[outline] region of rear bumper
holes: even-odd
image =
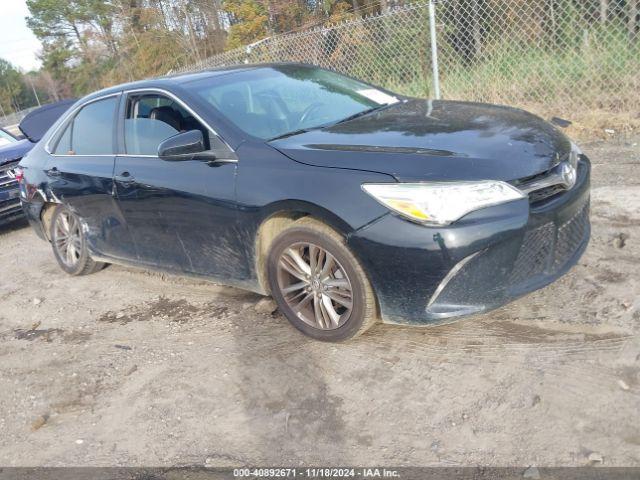
[[[584,156],[580,164],[577,183],[572,189],[535,207],[531,207],[526,199],[482,210],[469,215],[454,225],[444,228],[431,228],[417,225],[389,214],[349,236],[349,244],[365,266],[378,299],[383,320],[388,323],[415,324],[434,324],[496,308],[554,281],[575,265],[587,247],[590,235],[589,212],[590,164]]]

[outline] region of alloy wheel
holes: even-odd
[[[59,257],[65,265],[71,268],[75,267],[80,260],[82,245],[82,240],[80,228],[80,224],[75,216],[71,212],[63,211],[57,216],[54,228],[54,236],[53,241]]]
[[[339,328],[348,320],[352,312],[353,302],[352,286],[345,270],[335,257],[323,248],[311,243],[299,242],[288,247],[282,252],[278,261],[278,284],[285,300],[297,317],[312,327],[323,330],[329,330]]]

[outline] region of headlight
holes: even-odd
[[[470,212],[483,208],[500,204],[527,197],[524,193],[509,184],[499,181],[479,181],[477,182],[444,182],[422,183],[370,184],[361,185],[364,191],[388,208],[411,220],[426,224],[437,225],[447,225],[459,219]]]

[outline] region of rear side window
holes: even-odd
[[[111,97],[106,99],[95,101],[82,108],[68,125],[59,140],[54,153],[64,155],[106,155],[113,154],[113,124],[117,101],[117,97]]]

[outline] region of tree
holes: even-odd
[[[267,36],[267,30],[269,19],[267,9],[263,3],[256,0],[225,0],[223,5],[229,17],[230,23],[229,34],[227,48],[235,48],[240,46],[249,44]]]
[[[53,78],[50,72],[44,69],[42,69],[37,72],[33,72],[31,75],[33,84],[38,92],[38,95],[46,100],[57,101],[61,99],[61,84]],[[39,92],[44,92],[44,95],[43,95]]]
[[[27,0],[27,5],[31,14],[27,19],[27,24],[38,38],[46,42],[64,39],[73,44],[82,52],[86,52],[86,41],[82,32],[85,26],[90,20],[90,10],[85,0],[69,0],[65,1],[53,0]]]
[[[20,110],[22,106],[26,92],[25,86],[20,73],[13,65],[4,59],[0,59],[0,103],[3,112],[7,113]]]

